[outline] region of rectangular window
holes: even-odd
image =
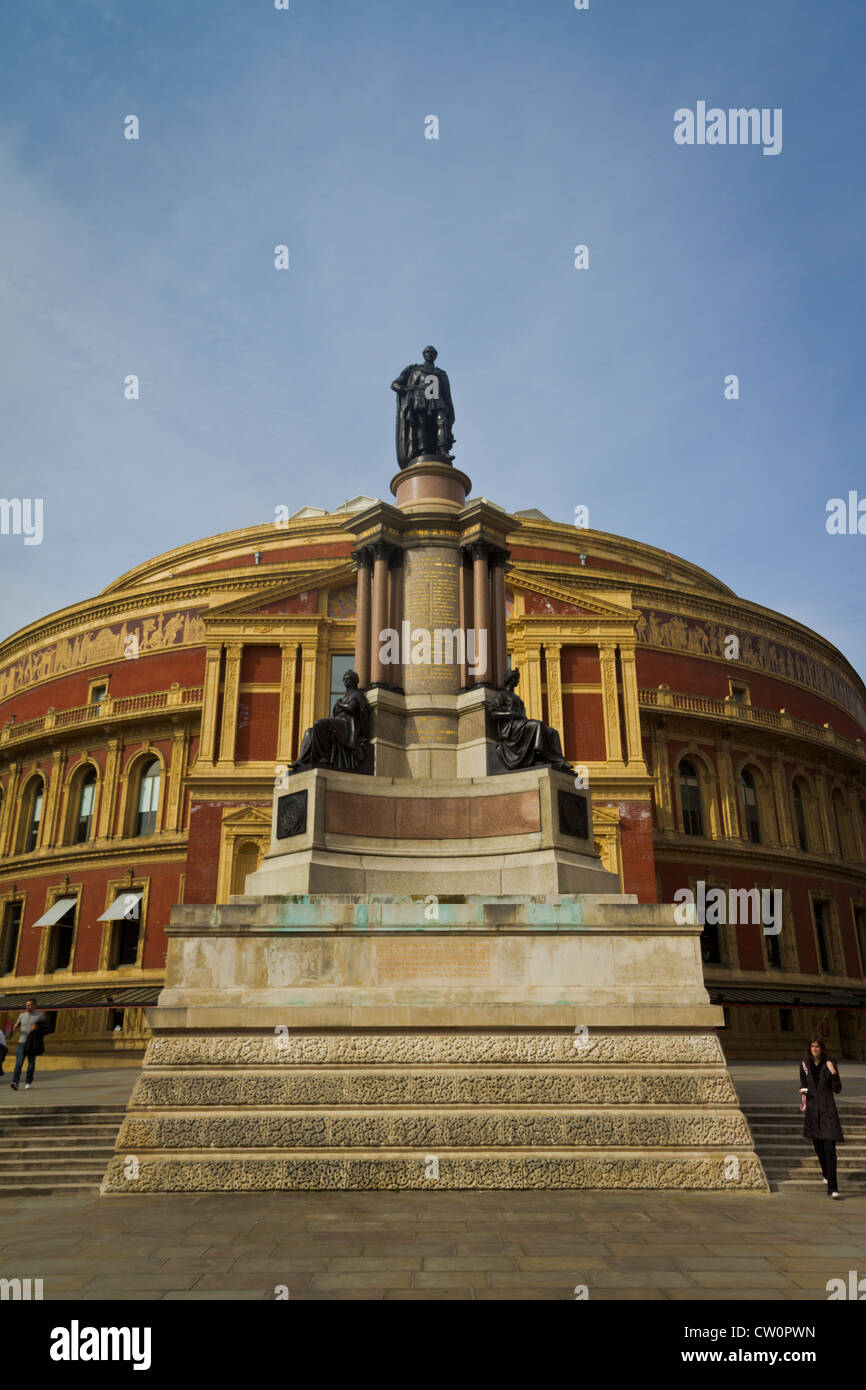
[[[111,923],[111,932],[108,955],[108,968],[113,969],[134,966],[138,963],[141,923],[141,899],[135,900],[133,894],[141,892],[141,886],[135,890],[125,890],[117,896],[112,911],[116,909],[118,903],[129,904]]]
[[[328,711],[329,715],[336,700],[346,694],[343,682],[343,677],[347,671],[353,669],[354,657],[349,654],[339,654],[331,656],[330,683],[330,690]]]
[[[2,935],[0,942],[0,974],[8,974],[14,971],[17,955],[23,906],[22,902],[11,902],[6,905],[3,916]]]
[[[719,965],[723,963],[721,945],[720,933],[718,925],[706,923],[701,933],[700,943],[702,958],[705,964],[714,964]]]
[[[780,942],[780,934],[764,934],[764,939],[766,944],[767,960],[770,967],[777,968],[782,968],[782,960]]]
[[[790,1009],[779,1009],[779,1023],[781,1032],[794,1032],[794,1024],[793,1011]]]
[[[813,912],[819,960],[819,967],[821,971],[829,973],[831,969],[829,950],[829,904],[825,901],[813,900]]]
[[[866,975],[866,908],[859,907],[855,909],[855,926],[858,944],[860,952],[861,968],[861,974]]]
[[[102,703],[105,699],[107,695],[108,687],[104,682],[91,687],[90,694],[90,703],[96,705]]]
[[[114,954],[113,969],[137,964],[139,937],[139,923],[135,921],[123,921],[115,924],[113,929],[114,939]]]
[[[46,974],[69,968],[71,964],[75,930],[75,921],[78,905],[77,899],[56,923],[49,928],[49,938],[46,959]]]
[[[107,1028],[109,1032],[122,1032],[125,1011],[122,1009],[112,1009],[108,1010]]]

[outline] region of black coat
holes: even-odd
[[[40,1025],[34,1025],[25,1040],[24,1047],[24,1057],[37,1056],[43,1055],[45,1050],[44,1045],[44,1026]]]
[[[842,1086],[838,1071],[834,1076],[829,1072],[825,1061],[821,1063],[816,1081],[809,1063],[801,1060],[798,1081],[798,1085],[807,1089],[803,1134],[807,1138],[845,1142],[833,1095],[841,1092]]]

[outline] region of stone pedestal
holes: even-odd
[[[258,871],[247,878],[246,893],[253,895],[340,893],[488,894],[537,893],[619,893],[618,877],[604,869],[591,838],[592,816],[589,792],[575,792],[571,776],[544,766],[498,778],[484,777],[443,780],[368,778],[319,768],[289,778],[289,790],[275,793],[271,845]]]
[[[591,800],[568,773],[542,765],[507,774],[496,760],[484,703],[506,667],[505,542],[515,520],[484,498],[466,503],[469,479],[441,459],[420,459],[391,481],[397,506],[378,502],[347,520],[359,567],[356,659],[372,710],[373,776],[318,768],[292,776],[275,797],[270,851],[230,906],[178,906],[171,916],[165,990],[148,1018],[154,1033],[103,1187],[109,1193],[310,1188],[767,1188],[714,1031],[723,1019],[703,988],[698,926],[676,924],[673,907],[647,906],[623,894],[594,849]],[[485,636],[483,657],[439,660],[405,651],[386,661],[383,633],[405,625],[413,633]]]
[[[600,1188],[765,1190],[767,1185],[713,1029],[720,1020],[702,985],[697,926],[675,924],[672,907],[638,905],[629,899],[547,895],[426,901],[399,896],[242,898],[225,907],[179,907],[173,912],[167,985],[149,1020],[155,1032],[103,1185],[105,1193],[348,1188]]]

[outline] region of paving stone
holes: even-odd
[[[385,1292],[385,1300],[416,1301],[472,1301],[475,1295],[473,1290],[464,1288],[450,1289],[416,1289],[390,1289]]]
[[[329,1261],[329,1272],[339,1273],[357,1270],[372,1273],[380,1271],[407,1270],[422,1270],[422,1257],[419,1251],[414,1255],[388,1255],[382,1256],[336,1257]]]
[[[479,1301],[498,1301],[502,1300],[517,1301],[565,1301],[574,1299],[573,1289],[567,1290],[559,1290],[526,1286],[512,1288],[476,1288],[472,1291],[475,1299]]]
[[[555,1270],[529,1271],[521,1270],[510,1272],[491,1271],[489,1278],[490,1286],[496,1288],[503,1288],[513,1287],[567,1289],[574,1297],[574,1285],[579,1284],[590,1284],[596,1281],[588,1277],[588,1271],[576,1263],[571,1270]]]
[[[487,1255],[481,1262],[476,1254],[450,1257],[424,1257],[423,1265],[424,1271],[454,1271],[477,1270],[481,1264],[485,1270],[512,1270],[519,1266],[519,1258],[497,1255]]]
[[[594,1270],[591,1283],[594,1288],[659,1287],[670,1289],[689,1287],[689,1280],[682,1274],[672,1270],[662,1269],[646,1269],[638,1271],[616,1270]]]
[[[734,1270],[692,1270],[689,1276],[698,1287],[711,1288],[754,1289],[790,1286],[794,1278],[773,1270],[765,1270],[750,1272]]]
[[[311,1273],[323,1271],[330,1267],[332,1260],[328,1255],[317,1256],[306,1253],[299,1255],[286,1255],[267,1257],[260,1254],[247,1256],[239,1259],[230,1266],[230,1273],[235,1274],[259,1274],[265,1277],[270,1277],[272,1272],[307,1272]]]
[[[574,1300],[574,1285],[587,1284],[592,1299],[664,1298],[826,1300],[826,1279],[866,1268],[866,1204],[819,1204],[794,1192],[767,1196],[583,1192],[333,1192],[134,1197],[122,1199],[30,1198],[0,1203],[0,1272],[71,1281],[67,1292],[87,1302],[112,1298],[273,1299],[276,1285],[287,1284],[291,1297],[307,1300],[381,1299],[418,1293],[419,1298]]]
[[[730,1301],[758,1300],[765,1301],[779,1301],[785,1297],[784,1291],[777,1289],[750,1289],[746,1295],[742,1289],[706,1289],[691,1288],[687,1289],[667,1289],[667,1295],[670,1300],[703,1302]]]
[[[614,1267],[609,1256],[563,1255],[555,1255],[523,1256],[517,1257],[514,1263],[518,1269],[533,1272],[546,1271],[572,1271],[577,1268],[588,1270]]]
[[[250,1292],[257,1289],[270,1298],[275,1298],[274,1290],[279,1285],[284,1285],[289,1289],[291,1297],[302,1290],[310,1287],[313,1272],[297,1271],[280,1278],[276,1272],[259,1268],[254,1271],[230,1271],[226,1273],[207,1273],[197,1276],[196,1291],[224,1291],[232,1289]]]
[[[488,1277],[486,1270],[465,1270],[450,1272],[435,1271],[416,1273],[413,1278],[413,1287],[417,1289],[448,1289],[452,1288],[471,1289],[475,1287],[487,1287]]]
[[[135,1274],[107,1273],[98,1274],[89,1281],[86,1292],[103,1290],[103,1297],[112,1299],[123,1294],[133,1295],[138,1292],[190,1288],[200,1276],[194,1273],[187,1274],[174,1272],[172,1273],[139,1273]]]
[[[370,1273],[356,1271],[343,1273],[321,1273],[313,1276],[312,1287],[318,1290],[350,1290],[377,1287],[382,1289],[391,1288],[406,1288],[411,1287],[412,1274],[404,1271],[385,1271]]]

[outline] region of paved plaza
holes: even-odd
[[[0,1277],[42,1277],[45,1299],[100,1300],[268,1300],[281,1285],[291,1299],[504,1300],[574,1300],[579,1286],[594,1300],[827,1300],[827,1280],[866,1274],[866,1194],[832,1202],[821,1193],[728,1194],[627,1192],[287,1192],[258,1194],[109,1197],[0,1197]],[[0,1106],[123,1102],[138,1072],[117,1072],[43,1072],[30,1093],[12,1093],[4,1076]],[[784,1101],[795,1089],[788,1063],[740,1063],[730,1066],[742,1101]],[[866,1098],[866,1066],[849,1064],[841,1068],[849,1101]]]
[[[0,1276],[43,1277],[45,1298],[95,1301],[109,1299],[157,1300],[274,1299],[277,1286],[285,1286],[291,1299],[480,1299],[575,1299],[575,1286],[585,1286],[590,1300],[827,1300],[826,1280],[866,1270],[866,1195],[833,1204],[822,1196],[607,1193],[359,1193],[289,1192],[239,1195],[13,1199],[0,1201]]]

